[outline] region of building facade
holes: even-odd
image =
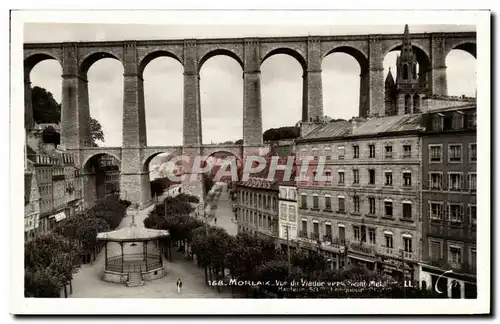
[[[290,245],[292,242],[296,242],[298,232],[297,228],[298,223],[297,194],[297,190],[295,182],[286,183],[284,182],[279,184],[279,191],[278,200],[279,208],[278,212],[279,218],[279,238],[283,249],[286,245]]]
[[[28,223],[27,228],[29,228],[27,238],[32,238],[39,234],[45,233],[53,229],[59,221],[67,217],[73,216],[81,207],[83,191],[80,174],[80,170],[75,166],[74,159],[71,153],[59,149],[56,144],[50,143],[44,143],[42,139],[42,133],[44,125],[37,125],[33,132],[27,134],[26,143],[26,164],[29,168],[28,172],[32,174],[30,195],[29,202],[25,207],[25,216],[30,216],[24,220]]]
[[[36,235],[39,226],[40,204],[40,198],[36,175],[35,174],[34,163],[26,158],[25,161],[25,213],[24,217],[25,223],[25,241],[33,239]]]
[[[379,270],[389,273],[398,278],[410,280],[417,278],[420,252],[420,233],[419,229],[420,207],[419,191],[420,177],[420,143],[419,134],[421,115],[404,115],[360,120],[332,122],[322,125],[297,141],[297,147],[300,175],[297,180],[299,216],[299,239],[304,248],[320,251],[330,260],[332,268],[341,269],[348,263],[359,264],[373,270]]]
[[[270,181],[266,179],[253,177],[245,181],[236,184],[237,195],[238,199],[236,208],[238,216],[238,232],[247,232],[253,234],[266,236],[274,239],[278,237],[279,228],[278,211],[278,186],[275,181]]]
[[[422,137],[422,217],[423,249],[420,281],[422,286],[437,287],[447,298],[477,298],[476,281],[476,187],[477,183],[476,168],[477,151],[476,144],[477,139],[476,128],[476,104],[467,104],[459,107],[436,109],[424,115],[426,130]]]

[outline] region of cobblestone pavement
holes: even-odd
[[[216,289],[208,287],[204,281],[204,270],[197,267],[193,261],[188,261],[178,252],[173,253],[173,262],[164,261],[164,265],[166,269],[166,276],[160,279],[145,282],[144,286],[134,287],[127,287],[123,284],[110,283],[101,280],[104,270],[104,249],[98,255],[94,264],[83,265],[78,272],[74,275],[73,286],[73,294],[68,297],[73,298],[231,298],[231,292],[226,292],[218,293]],[[140,211],[135,217],[136,226],[143,226],[143,221],[152,207]],[[120,248],[118,244],[108,244],[108,256],[120,253]],[[119,228],[127,226],[131,223],[131,213],[129,212],[120,225]],[[139,253],[142,249],[142,245],[139,242],[135,247],[126,246],[126,253],[133,253],[132,249],[137,249]],[[176,282],[179,277],[183,282],[183,286],[181,294],[177,294],[176,287]],[[150,253],[155,253],[156,248],[150,242],[149,249]]]

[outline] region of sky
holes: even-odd
[[[122,40],[245,37],[328,35],[391,33],[402,33],[404,26],[316,26],[299,25],[282,26],[244,25],[238,26],[188,25],[76,24],[39,23],[24,25],[24,42],[103,41]],[[234,141],[242,138],[243,124],[243,88],[242,69],[234,59],[224,56],[215,56],[207,61],[200,70],[200,82],[203,143],[217,143],[230,140]],[[167,145],[182,145],[183,66],[172,58],[157,58],[148,64],[144,72],[145,106],[146,112],[147,144],[152,146]],[[302,92],[302,68],[294,58],[283,54],[270,57],[261,65],[261,83],[263,131],[270,128],[295,125],[301,118]],[[123,67],[120,62],[113,59],[102,59],[91,66],[88,73],[90,112],[102,125],[106,141],[99,146],[122,146]],[[359,101],[360,66],[354,58],[346,54],[335,53],[324,58],[322,65],[323,99],[324,114],[334,118],[350,118],[358,115]],[[474,96],[476,91],[476,69],[474,56],[460,50],[452,50],[446,59],[448,88],[448,94]],[[61,102],[61,67],[57,61],[47,60],[36,65],[30,75],[32,86],[44,87],[53,94],[56,101]],[[430,25],[410,26],[410,33],[474,31],[474,26],[458,25]],[[384,58],[384,78],[390,66],[394,75],[397,52],[391,52]]]

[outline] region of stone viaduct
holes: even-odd
[[[62,115],[61,119],[62,143],[75,154],[75,159],[84,170],[87,162],[94,156],[101,154],[112,154],[121,161],[121,188],[133,202],[147,205],[150,200],[147,164],[153,156],[160,153],[192,155],[208,155],[216,150],[234,152],[240,159],[262,148],[262,128],[260,66],[268,58],[276,54],[287,54],[296,59],[303,68],[303,96],[302,123],[313,123],[323,121],[323,92],[321,71],[322,61],[327,55],[337,52],[347,53],[355,58],[361,67],[359,116],[382,116],[385,109],[384,94],[383,61],[386,54],[401,47],[402,34],[381,34],[374,35],[318,36],[220,39],[153,40],[55,43],[25,43],[24,48],[25,117],[27,129],[33,125],[33,117],[31,99],[30,72],[35,65],[46,59],[55,59],[62,65]],[[236,147],[212,147],[202,144],[199,73],[202,66],[210,58],[217,55],[226,55],[233,58],[242,66],[244,83],[243,100],[243,145]],[[174,58],[182,64],[184,69],[183,147],[147,147],[143,79],[143,72],[149,61],[162,56]],[[124,70],[123,127],[122,148],[89,148],[89,105],[87,73],[92,64],[103,58],[114,58],[122,63]],[[452,49],[462,49],[476,57],[476,32],[462,32],[458,33],[429,33],[411,34],[411,40],[420,68],[420,80],[427,85],[433,94],[447,95],[445,58]],[[184,184],[186,190],[202,197],[202,180]]]

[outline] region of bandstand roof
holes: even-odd
[[[112,231],[99,233],[97,235],[97,240],[109,241],[126,242],[147,241],[169,236],[169,232],[166,230],[149,229],[142,226],[137,226],[134,222],[127,227]]]

